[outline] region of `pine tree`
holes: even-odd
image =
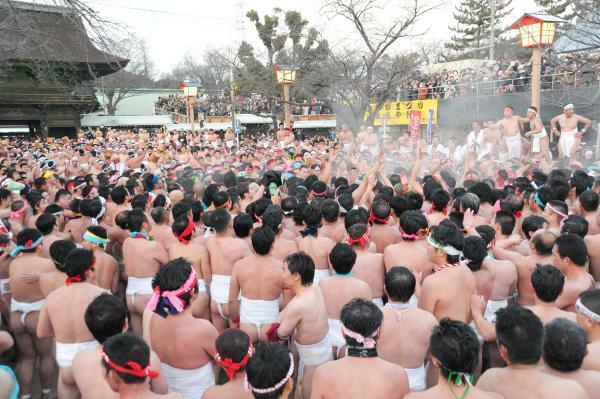
[[[503,19],[512,11],[510,7],[512,0],[462,0],[457,6],[453,14],[456,24],[449,29],[454,33],[450,41],[445,46],[454,52],[457,59],[464,58],[484,58],[487,56],[490,43],[492,5],[492,1],[495,1],[495,26],[496,38],[503,32]]]
[[[574,1],[572,0],[536,0],[536,4],[542,8],[546,12],[551,15],[562,18],[568,21],[572,21],[576,15]]]

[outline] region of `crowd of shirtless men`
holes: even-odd
[[[500,161],[470,162],[450,171],[433,162],[420,147],[404,167],[393,168],[377,142],[343,129],[336,140],[318,138],[296,141],[289,129],[282,128],[271,138],[242,137],[239,143],[229,130],[223,138],[212,132],[158,132],[114,130],[58,140],[3,139],[0,152],[0,398],[80,398],[322,398],[600,398],[600,288],[600,221],[598,214],[600,183],[586,170],[545,158],[543,165],[524,159],[515,171]],[[556,122],[565,135],[582,136],[589,124],[568,106]],[[508,108],[500,125],[509,148],[518,126]],[[539,129],[532,113],[531,130]]]

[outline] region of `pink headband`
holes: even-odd
[[[409,234],[405,232],[401,226],[400,225],[399,230],[403,238],[408,239],[412,239],[417,240],[420,236],[422,229],[418,229],[420,230],[415,234]]]
[[[564,221],[569,215],[567,214],[565,214],[559,211],[548,203],[545,206],[554,212],[558,215],[562,217],[560,224],[562,225]]]
[[[20,217],[26,212],[28,207],[27,206],[24,202],[23,205],[23,207],[19,210],[10,212],[10,218],[12,219]]]
[[[348,329],[342,324],[341,327],[342,334],[354,339],[354,340],[363,345],[363,347],[367,349],[371,349],[375,348],[376,341],[375,341],[374,337],[378,335],[379,329],[376,330],[370,337],[366,337],[360,334],[355,332]]]
[[[182,312],[184,308],[184,302],[179,298],[183,294],[189,292],[196,286],[197,278],[197,273],[192,266],[190,275],[186,281],[179,289],[172,291],[166,291],[160,292],[160,286],[155,287],[153,295],[147,305],[150,310],[156,311],[161,297],[167,299],[175,310],[178,312]]]
[[[279,382],[272,387],[268,388],[256,388],[252,386],[249,382],[246,374],[244,382],[245,391],[249,392],[251,391],[260,394],[265,394],[273,392],[281,388],[291,377],[294,371],[294,361],[293,356],[290,352],[290,367],[286,376]]]

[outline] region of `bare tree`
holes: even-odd
[[[572,3],[576,21],[572,28],[567,30],[565,34],[569,39],[581,45],[587,49],[596,49],[600,47],[600,0],[574,0]]]
[[[328,78],[336,84],[330,88],[344,105],[349,105],[353,119],[350,123],[355,126],[363,122],[365,115],[371,104],[375,103],[366,122],[370,124],[385,102],[395,91],[400,77],[407,73],[418,64],[417,54],[400,55],[391,53],[395,43],[404,38],[415,38],[425,34],[415,30],[422,17],[441,5],[435,1],[417,0],[409,0],[402,2],[398,15],[386,24],[374,16],[383,11],[386,4],[377,0],[328,0],[322,9],[333,18],[342,18],[350,23],[360,38],[360,46],[345,48],[340,52],[332,48],[328,65]]]

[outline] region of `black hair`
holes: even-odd
[[[432,193],[436,191],[436,190],[443,189],[441,185],[430,176],[425,176],[424,178],[423,191],[424,197],[426,201],[431,201],[431,199]]]
[[[129,210],[125,210],[116,215],[115,220],[115,224],[119,227],[124,230],[128,230],[129,228],[128,221],[129,223],[129,215],[131,211]]]
[[[130,232],[139,232],[142,230],[143,224],[148,222],[147,218],[143,210],[138,208],[133,208],[129,213],[127,219],[127,225]]]
[[[49,251],[50,256],[56,267],[60,272],[64,272],[64,262],[67,256],[70,252],[76,248],[76,244],[70,240],[58,240],[53,242],[50,246]]]
[[[418,235],[419,232],[424,224],[427,225],[428,223],[425,217],[421,212],[413,210],[409,210],[402,213],[399,224],[403,231],[408,235]],[[404,241],[415,241],[415,238],[406,237],[402,236]]]
[[[247,213],[241,212],[233,218],[233,229],[236,237],[240,238],[244,238],[249,236],[251,231],[253,227],[253,220],[251,216]]]
[[[143,369],[150,365],[150,349],[148,345],[144,340],[133,333],[126,332],[118,334],[111,337],[105,341],[102,349],[110,361],[122,367],[128,368],[127,362],[135,362]],[[114,372],[126,384],[140,384],[146,382],[146,377],[139,377],[117,371],[112,368],[104,359],[102,362],[107,373],[110,371]]]
[[[545,209],[547,203],[552,200],[555,199],[555,195],[553,190],[551,187],[547,186],[542,186],[544,187],[540,187],[534,194],[534,198],[537,195],[539,202],[536,200],[534,200],[538,205],[541,209]]]
[[[503,211],[498,211],[495,216],[495,223],[499,225],[502,234],[508,236],[512,234],[514,230],[516,222],[516,217],[511,212]]]
[[[408,202],[410,211],[411,210],[421,210],[423,203],[423,196],[420,194],[414,191],[409,191],[404,196]]]
[[[395,196],[390,199],[389,203],[394,213],[394,214],[397,218],[401,216],[405,211],[409,210],[410,206],[408,200],[404,197]]]
[[[108,235],[107,231],[104,227],[91,225],[86,228],[86,230],[95,235],[103,239],[108,239]],[[104,248],[106,247],[106,244],[101,244],[101,247]]]
[[[275,235],[272,229],[268,227],[258,227],[252,231],[251,240],[254,251],[259,255],[263,255],[264,256],[268,255],[272,248],[275,240]]]
[[[35,222],[36,227],[43,235],[47,235],[51,233],[56,224],[56,218],[53,214],[44,213],[39,216]]]
[[[189,204],[190,207],[192,212],[192,217],[194,222],[198,222],[202,219],[201,218],[203,211],[203,209],[201,201],[191,201]]]
[[[326,194],[327,190],[327,185],[325,182],[321,181],[316,181],[310,186],[311,188],[311,192],[320,194],[325,192]]]
[[[575,215],[569,215],[563,222],[561,228],[561,234],[571,233],[579,236],[583,239],[588,233],[589,223],[584,217]]]
[[[294,197],[285,197],[281,202],[281,207],[284,213],[284,215],[288,215],[291,212],[293,212],[298,203],[298,200]]]
[[[460,197],[460,207],[463,212],[469,209],[473,211],[476,215],[478,213],[480,206],[480,200],[475,194],[471,193],[467,193]]]
[[[221,359],[231,359],[232,362],[239,363],[244,359],[248,352],[251,342],[247,333],[241,330],[235,329],[225,329],[217,338],[215,342],[215,347]],[[245,366],[241,366],[238,371],[243,372],[245,371]]]
[[[210,224],[215,230],[217,232],[221,233],[227,230],[228,226],[231,221],[231,216],[227,210],[222,208],[218,208],[211,212],[210,213]]]
[[[587,248],[582,238],[574,234],[564,234],[556,238],[555,243],[558,254],[561,258],[569,258],[576,266],[584,267],[588,261]]]
[[[383,312],[371,301],[356,298],[344,305],[341,311],[340,318],[341,323],[349,330],[359,334],[365,337],[372,337],[381,326],[383,319]],[[346,342],[349,346],[356,346],[360,347],[363,345],[352,338],[344,335]]]
[[[366,234],[368,230],[368,226],[364,224],[360,223],[358,223],[353,225],[349,228],[347,232],[349,237],[352,239],[357,239],[361,237]]]
[[[431,232],[431,236],[434,241],[444,246],[451,246],[459,251],[463,251],[464,241],[464,237],[461,231],[457,227],[445,224],[440,224],[440,225],[432,227]],[[454,264],[460,261],[460,255],[452,255],[446,254],[447,263]]]
[[[168,214],[167,209],[161,206],[156,206],[151,210],[150,215],[156,224],[160,224],[167,220],[168,216]]]
[[[75,248],[68,253],[64,261],[64,266],[63,264],[64,272],[70,277],[79,277],[82,282],[86,280],[85,272],[89,270],[93,267],[95,260],[94,256],[93,251],[80,248]]]
[[[473,329],[466,324],[460,321],[447,318],[443,318],[433,330],[430,337],[430,349],[432,356],[436,358],[440,364],[440,373],[447,380],[451,373],[460,373],[473,374],[478,363],[479,353],[479,341]]]
[[[462,230],[464,227],[463,228],[464,213],[462,212],[455,211],[448,213],[447,218],[447,220],[448,220],[455,224],[458,228]]]
[[[248,382],[253,388],[260,389],[267,389],[273,387],[284,379],[287,375],[290,369],[292,361],[288,347],[281,344],[267,343],[261,343],[255,349],[253,356],[248,361],[246,368],[246,374]],[[279,399],[285,390],[286,384],[274,391],[267,393],[263,393],[251,392],[255,399]]]
[[[437,189],[432,192],[430,198],[432,205],[432,209],[442,212],[447,206],[450,200],[450,194],[443,189]]]
[[[547,203],[545,209],[553,208],[554,209],[550,209],[553,215],[559,219],[560,222],[564,217],[558,214],[556,211],[568,216],[569,209],[566,203],[562,201],[556,200],[552,200]]]
[[[158,195],[157,195],[152,203],[152,206],[155,207],[159,207],[159,206],[164,208],[167,203],[167,198],[164,194],[160,194]]]
[[[550,231],[547,230],[540,233],[534,235],[531,241],[536,251],[540,255],[552,255],[552,250],[556,240],[556,235]]]
[[[587,190],[579,195],[579,201],[583,210],[587,212],[596,212],[598,209],[600,197],[595,191]]]
[[[573,173],[569,181],[570,187],[575,188],[576,190],[576,195],[579,196],[585,192],[591,190],[594,183],[594,177],[588,175],[585,171],[581,170],[577,170],[573,172]]]
[[[136,209],[145,210],[148,204],[148,198],[146,195],[142,194],[138,194],[133,197],[131,201],[131,205],[132,209]]]
[[[347,230],[353,225],[359,223],[367,224],[368,217],[366,221],[359,211],[358,209],[354,209],[349,211],[346,215],[344,219],[345,229]]]
[[[556,318],[545,325],[545,333],[543,351],[544,362],[553,369],[565,372],[575,371],[581,368],[584,359],[587,353],[587,339],[585,331],[578,325],[574,322],[564,318]]]
[[[544,218],[540,216],[536,215],[531,215],[524,218],[521,227],[524,235],[526,239],[531,239],[532,234],[539,230],[544,228],[544,226],[548,224],[548,221]]]
[[[414,274],[407,268],[403,266],[395,266],[390,268],[385,275],[384,282],[386,291],[388,296],[391,301],[408,302],[415,291],[416,281]]]
[[[34,242],[41,238],[43,234],[39,230],[30,228],[25,228],[18,233],[16,237],[16,244],[19,246],[25,246],[29,241]],[[32,253],[36,251],[37,246],[36,248],[27,249],[23,249],[19,252],[26,253]]]
[[[227,203],[230,199],[229,195],[227,191],[220,191],[216,193],[215,193],[213,197],[213,204],[216,208],[221,207]]]
[[[107,293],[102,293],[91,302],[86,309],[84,317],[86,325],[96,341],[102,344],[109,338],[122,332],[128,317],[128,312],[126,307],[123,303],[117,296]]]
[[[487,183],[483,182],[478,182],[471,187],[468,192],[475,194],[479,199],[481,204],[486,203],[491,203],[492,195],[492,189]]]
[[[549,303],[554,302],[562,292],[564,284],[565,278],[561,271],[557,268],[551,265],[542,265],[538,264],[531,274],[531,282],[536,295],[541,301]]]
[[[189,277],[192,272],[193,265],[187,260],[185,258],[179,257],[170,261],[161,267],[152,280],[152,288],[155,289],[158,287],[160,293],[167,291],[174,291],[182,287]],[[161,304],[160,299],[155,312],[163,317],[167,317],[168,313],[175,314],[177,313],[176,309],[166,304]],[[177,296],[184,302],[184,309],[191,304],[191,292],[186,292]],[[197,285],[195,289],[197,292]]]
[[[313,283],[315,270],[315,265],[312,257],[305,253],[301,251],[288,255],[284,258],[283,263],[287,265],[289,271],[292,275],[299,274],[301,279],[301,284],[304,286],[308,286]]]
[[[321,224],[322,218],[322,213],[320,207],[314,201],[309,204],[304,205],[303,214],[304,223],[308,226],[316,226]]]
[[[187,236],[181,237],[181,234],[185,231],[189,224],[190,220],[188,216],[183,215],[175,219],[171,228],[174,235],[188,241],[191,240],[194,231],[190,232]]]
[[[483,238],[485,241],[487,246],[493,241],[495,240],[495,229],[488,225],[480,225],[475,228],[475,229],[482,239]]]
[[[391,208],[388,202],[381,200],[373,203],[371,207],[371,212],[375,218],[374,223],[377,224],[385,224],[384,220],[389,219],[391,212]]]
[[[596,288],[585,291],[580,294],[579,299],[584,306],[588,309],[596,314],[600,314],[600,289]]]
[[[350,273],[355,263],[357,257],[356,253],[352,247],[345,243],[336,243],[332,249],[329,255],[329,259],[333,269],[336,273],[341,274],[345,274]]]
[[[348,213],[353,209],[354,205],[354,200],[351,194],[341,194],[337,199],[337,201],[340,206],[340,210],[341,214],[345,216]],[[341,210],[342,206],[346,212],[342,212]]]
[[[334,200],[330,199],[325,199],[322,204],[322,215],[324,220],[330,223],[332,223],[338,220],[340,211],[340,207],[338,203]]]
[[[53,214],[53,215],[64,211],[64,209],[59,205],[55,203],[51,204],[50,204],[45,208],[44,213],[49,214]]]
[[[190,212],[190,205],[182,201],[174,205],[172,209],[172,214],[174,219],[177,219],[179,216],[184,215],[188,215]]]
[[[464,245],[463,252],[466,259],[468,261],[466,265],[468,266],[470,270],[474,272],[480,270],[483,262],[487,256],[487,245],[484,239],[480,237],[476,236],[469,236],[464,239]]]
[[[511,363],[516,364],[534,365],[538,363],[541,357],[544,334],[544,329],[541,320],[530,310],[524,307],[517,305],[509,305],[508,307],[500,309],[496,312],[496,334],[499,344],[506,347],[508,352],[508,357]]]

